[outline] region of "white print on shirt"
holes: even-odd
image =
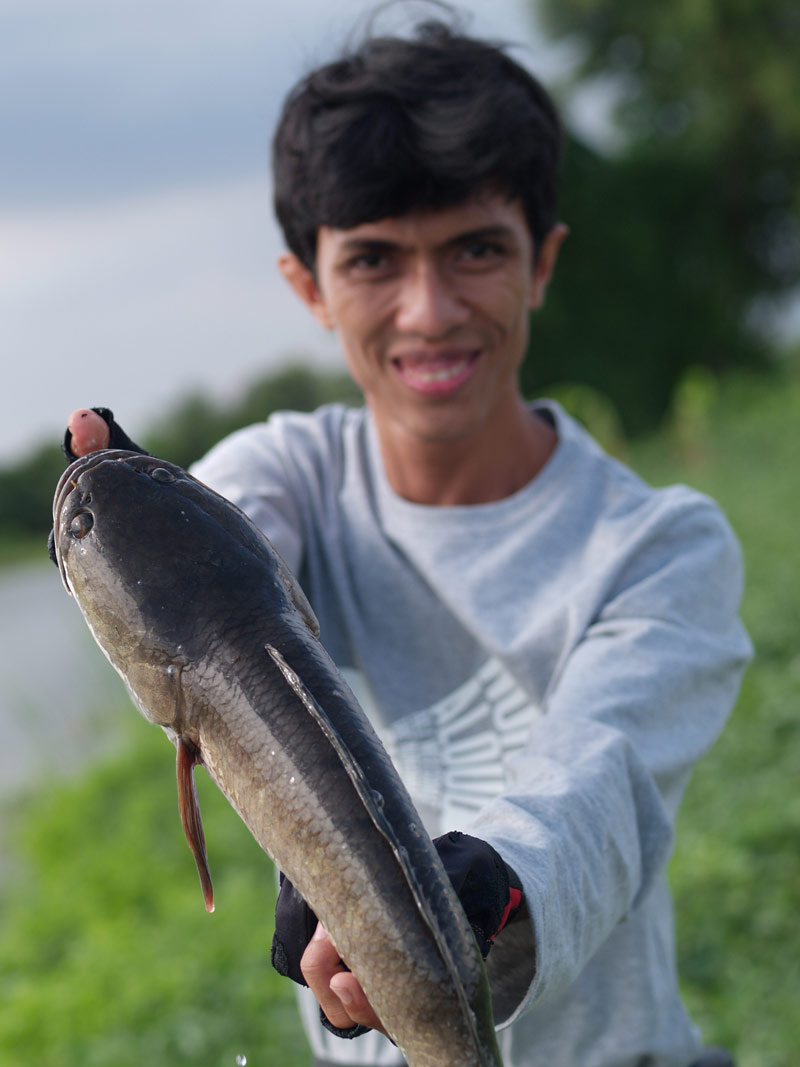
[[[541,713],[500,660],[491,657],[474,676],[446,697],[427,708],[413,712],[381,728],[382,740],[432,835],[459,827],[471,819],[484,804],[503,792],[507,782],[509,760],[527,741],[533,717]],[[363,677],[347,670],[346,677],[372,723],[381,721]]]
[[[295,987],[301,1015],[314,1055],[329,1063],[353,1067],[362,1064],[371,1067],[401,1067],[405,1062],[399,1050],[378,1031],[372,1030],[353,1040],[344,1040],[323,1028],[320,1022],[320,1009],[315,997],[307,987]]]

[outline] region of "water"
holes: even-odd
[[[113,745],[123,727],[121,711],[128,699],[121,681],[96,645],[74,601],[63,588],[57,569],[46,561],[40,565],[19,566],[0,573],[0,798],[37,784],[54,774],[71,773]]]

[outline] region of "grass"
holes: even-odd
[[[214,916],[205,915],[195,870],[178,822],[170,745],[127,707],[131,734],[126,750],[75,781],[55,783],[46,794],[28,798],[6,813],[3,842],[11,859],[0,901],[0,1067],[121,1067],[235,1064],[241,1054],[252,1064],[300,1065],[309,1062],[289,985],[272,973],[268,961],[274,891],[272,871],[248,833],[201,771],[198,776],[218,906]],[[628,458],[651,482],[687,481],[719,499],[743,542],[749,572],[743,614],[758,651],[729,726],[692,779],[681,815],[671,877],[675,893],[682,981],[687,1004],[709,1040],[735,1050],[739,1067],[791,1067],[800,1044],[800,1014],[796,1009],[800,978],[800,794],[795,783],[800,731],[800,624],[796,541],[800,518],[797,471],[800,466],[800,381],[789,376],[781,385],[739,379],[718,387],[699,375],[686,381],[668,433],[628,449]]]

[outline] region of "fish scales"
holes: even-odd
[[[92,632],[146,718],[162,727],[177,745],[182,812],[209,903],[210,883],[203,871],[205,848],[191,782],[191,765],[201,762],[260,844],[312,907],[411,1067],[502,1067],[494,1033],[486,972],[466,917],[412,802],[368,720],[320,642],[313,614],[300,588],[266,538],[240,510],[176,466],[135,452],[104,451],[74,462],[60,479],[53,502],[57,559],[66,586],[77,601]]]

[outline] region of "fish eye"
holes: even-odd
[[[176,476],[170,471],[162,467],[156,467],[150,471],[151,478],[157,482],[163,484],[168,484],[176,480]]]
[[[88,511],[81,511],[74,515],[69,524],[68,529],[71,535],[78,539],[82,538],[87,535],[92,528],[94,523],[94,519],[92,513]]]

